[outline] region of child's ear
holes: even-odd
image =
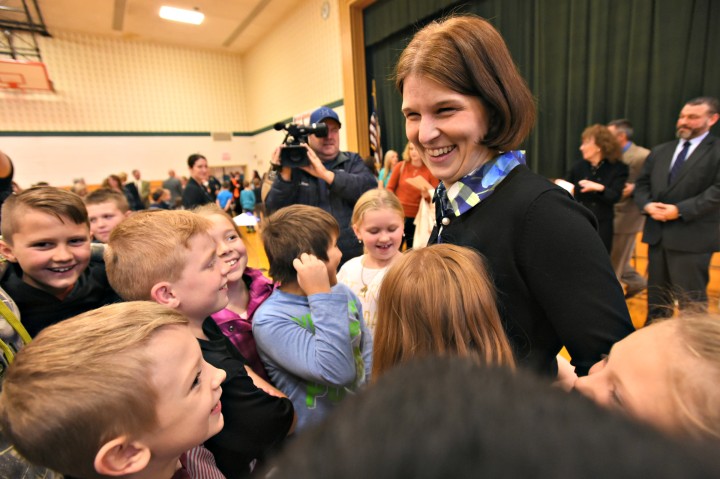
[[[13,262],[18,262],[13,252],[12,246],[5,241],[0,239],[0,254],[5,257],[8,261]]]
[[[111,440],[103,445],[95,456],[94,467],[99,474],[106,476],[125,476],[137,473],[145,469],[150,461],[152,455],[150,450],[145,444],[135,441],[129,441],[127,437],[123,436]]]
[[[358,239],[360,242],[361,240],[359,232],[359,228],[355,225],[352,225],[352,228],[354,233]]]
[[[174,309],[178,309],[180,302],[175,293],[171,283],[167,282],[161,282],[154,285],[151,290],[151,298],[156,302]]]

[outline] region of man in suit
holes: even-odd
[[[648,323],[657,318],[673,316],[673,299],[678,300],[681,309],[696,307],[702,310],[707,308],[707,286],[709,278],[709,265],[713,252],[720,250],[720,139],[710,134],[709,130],[718,120],[720,106],[716,98],[700,97],[687,102],[681,110],[676,126],[676,135],[680,140],[661,144],[653,149],[647,159],[641,175],[636,181],[635,201],[647,216],[642,240],[649,245],[648,262]]]
[[[149,206],[150,186],[149,182],[141,179],[141,174],[139,170],[136,169],[131,172],[134,178],[134,183],[138,191],[140,199],[144,207],[146,208]]]
[[[168,178],[162,182],[162,188],[169,190],[171,194],[171,200],[170,202],[173,209],[177,207],[181,200],[183,187],[180,180],[176,176],[176,172],[171,168],[168,172]]]
[[[630,262],[634,250],[637,232],[642,231],[645,220],[643,214],[635,203],[633,197],[635,182],[641,172],[646,159],[650,151],[643,147],[636,145],[632,140],[634,130],[630,121],[626,119],[620,119],[609,122],[608,129],[616,137],[622,148],[622,162],[628,166],[629,172],[628,178],[622,193],[621,200],[614,205],[614,225],[613,240],[611,252],[611,262],[618,280],[626,285],[626,298],[632,297],[647,288],[647,280],[637,272]]]

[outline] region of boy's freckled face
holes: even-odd
[[[90,234],[87,224],[76,224],[69,218],[60,219],[44,212],[28,209],[21,212],[22,216],[12,237],[12,245],[7,245],[5,253],[9,260],[19,263],[23,271],[23,281],[31,286],[47,292],[61,299],[71,292],[78,279],[88,266],[90,259]]]
[[[86,205],[90,224],[90,231],[95,239],[104,243],[107,243],[113,228],[121,222],[127,217],[127,213],[123,213],[113,201],[103,203]]]
[[[222,390],[220,386],[226,375],[224,371],[215,368],[203,360],[198,342],[188,327],[179,325],[164,328],[156,333],[147,346],[147,353],[153,360],[149,370],[150,378],[158,393],[157,409],[158,427],[153,430],[146,439],[154,455],[158,457],[171,457],[176,456],[200,444],[220,431],[224,423],[220,400]]]
[[[173,291],[180,304],[178,310],[192,320],[199,321],[224,308],[228,304],[227,283],[227,277],[229,266],[218,258],[216,242],[207,234],[200,234],[191,238],[189,242],[190,247],[185,262],[185,267],[179,279],[172,284]]]

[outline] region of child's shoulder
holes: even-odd
[[[309,303],[307,297],[288,293],[282,291],[277,287],[270,295],[258,308],[254,317],[254,322],[257,322],[266,316],[289,316],[293,315],[295,310],[299,308],[309,308]]]
[[[362,255],[352,258],[343,264],[337,273],[344,272],[353,271],[362,267],[362,262],[365,255]]]
[[[279,317],[288,318],[295,317],[301,312],[310,311],[310,299],[307,297],[284,292],[277,288],[272,293],[259,307],[255,313],[253,321],[253,325],[262,324],[270,319]],[[331,288],[331,292],[327,294],[313,296],[313,301],[315,305],[319,302],[338,302],[338,296],[343,296],[349,301],[357,301],[357,298],[350,288],[341,283],[338,283]]]
[[[335,294],[342,294],[351,297],[351,299],[357,299],[355,294],[346,284],[338,282],[336,285],[331,288],[331,292]]]

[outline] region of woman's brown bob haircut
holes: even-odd
[[[471,358],[481,364],[514,366],[513,354],[497,311],[495,290],[482,256],[473,249],[449,244],[439,244],[420,249],[409,250],[391,266],[382,283],[379,293],[377,325],[375,329],[372,378],[377,378],[395,365],[417,357],[440,355],[452,355]]]
[[[622,155],[622,149],[617,139],[606,126],[599,124],[595,124],[586,128],[581,135],[582,141],[591,138],[601,151],[603,159],[605,159],[612,163],[616,162]]]
[[[533,96],[517,69],[503,39],[490,23],[481,18],[472,16],[460,16],[430,23],[417,33],[401,55],[397,63],[395,80],[396,86],[402,96],[405,79],[412,75],[424,77],[461,94],[479,97],[488,112],[488,131],[481,143],[492,150],[507,151],[516,149],[527,137],[534,125],[535,117],[535,108]]]

